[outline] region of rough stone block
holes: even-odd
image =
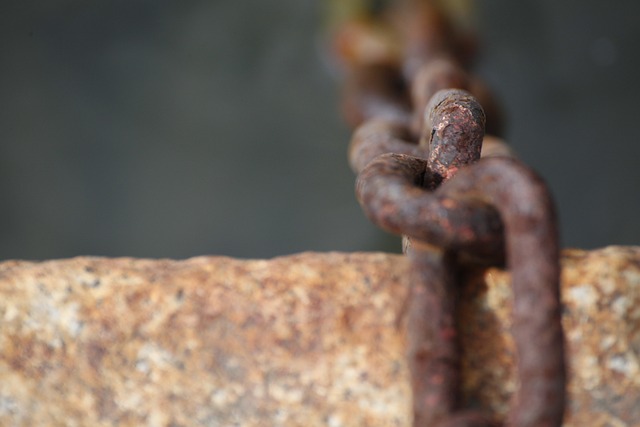
[[[0,264],[0,425],[9,426],[410,426],[410,389],[403,355],[408,263],[403,256],[371,253],[308,253],[268,260],[239,260],[222,257],[200,257],[182,261],[162,260],[85,258],[40,262],[7,261]],[[566,426],[640,426],[640,248],[613,247],[597,251],[565,251],[563,258],[564,321],[571,370],[569,390],[571,404],[566,417]],[[511,303],[508,273],[495,269],[470,274],[465,284],[462,308],[465,382],[465,393],[468,403],[502,415],[507,410],[510,395],[517,386],[513,380],[514,350],[509,331]]]

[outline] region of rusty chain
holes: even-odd
[[[450,16],[433,0],[399,0],[392,2],[376,2],[375,15],[361,16],[344,24],[336,37],[336,49],[346,67],[345,118],[356,129],[350,147],[350,163],[357,175],[356,195],[367,216],[382,229],[405,236],[405,251],[413,264],[408,312],[407,360],[412,379],[414,426],[471,427],[507,425],[517,427],[560,427],[564,412],[566,378],[559,287],[559,249],[553,201],[542,178],[513,156],[507,145],[495,136],[501,132],[500,113],[487,88],[467,72],[474,45],[450,23]],[[469,265],[505,265],[511,271],[514,304],[512,333],[517,347],[518,388],[506,421],[499,422],[489,415],[461,407],[461,354],[456,317],[461,272]]]

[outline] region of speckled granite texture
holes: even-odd
[[[410,392],[403,355],[407,264],[403,256],[379,254],[307,253],[265,261],[244,261],[221,257],[200,257],[184,261],[84,258],[36,263],[16,261],[0,262],[0,426],[410,426]],[[563,258],[564,317],[571,370],[570,405],[566,426],[640,426],[640,248],[612,247],[597,251],[565,251]],[[513,379],[514,346],[508,333],[510,309],[509,274],[492,268],[469,277],[464,287],[465,300],[460,315],[464,319],[465,389],[468,402],[502,414],[516,385]]]

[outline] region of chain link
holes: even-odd
[[[408,310],[408,339],[406,355],[412,379],[414,426],[464,427],[479,426],[560,427],[564,415],[566,374],[559,288],[560,267],[557,226],[553,202],[546,185],[538,175],[512,155],[511,150],[498,137],[502,127],[499,109],[485,86],[467,72],[473,49],[468,37],[456,31],[444,11],[432,0],[399,0],[382,7],[377,1],[374,15],[343,24],[348,31],[338,32],[336,45],[346,67],[345,118],[356,128],[350,147],[350,163],[357,175],[356,195],[368,218],[385,230],[405,236],[405,250],[412,263],[411,292]],[[517,348],[518,387],[507,420],[499,423],[493,416],[461,407],[461,355],[456,317],[461,272],[471,264],[505,265],[511,271],[514,303],[512,331]]]

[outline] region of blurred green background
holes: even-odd
[[[325,3],[308,0],[243,1],[219,0],[148,1],[4,0],[0,6],[0,201],[0,258],[38,259],[90,255],[184,258],[207,253],[244,257],[268,257],[309,250],[399,250],[399,241],[369,225],[353,196],[354,177],[345,161],[350,132],[339,117],[339,82],[327,56],[322,27]],[[559,205],[564,246],[590,248],[613,244],[640,244],[640,139],[638,135],[640,84],[640,2],[627,1],[524,1],[489,0],[476,2],[476,22],[482,53],[475,71],[491,85],[507,112],[507,138],[521,157],[547,179]]]

